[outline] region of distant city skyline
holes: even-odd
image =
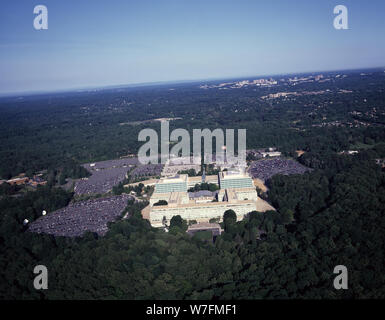
[[[108,90],[130,88],[135,88],[157,86],[170,86],[184,84],[203,83],[227,81],[238,81],[263,78],[274,78],[301,75],[337,73],[350,73],[348,72],[356,73],[362,71],[376,71],[383,70],[385,73],[385,66],[380,66],[378,67],[360,68],[356,69],[328,70],[298,71],[300,72],[272,74],[254,75],[250,75],[216,78],[194,79],[180,80],[160,81],[156,81],[136,83],[135,82],[131,83],[113,84],[109,85],[90,86],[67,88],[63,88],[48,90],[21,91],[11,92],[6,92],[4,93],[0,91],[0,98],[5,97],[11,97],[35,95],[55,94],[77,92],[84,92]]]
[[[156,1],[152,0],[134,1],[51,1],[38,2],[23,0],[15,2],[5,0],[0,13],[0,95],[75,90],[160,82],[193,81],[265,76],[271,75],[385,67],[385,40],[382,34],[385,29],[384,14],[385,2],[378,0],[368,3],[360,0],[334,1],[263,1],[178,1],[174,0]],[[349,15],[349,30],[336,30],[333,26],[333,8],[340,4],[346,5]],[[33,8],[40,3],[48,7],[48,30],[35,30],[33,26]]]

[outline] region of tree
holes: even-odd
[[[187,229],[188,228],[187,223],[184,219],[182,219],[180,215],[175,215],[177,216],[173,216],[170,221],[170,232],[175,231],[180,231],[185,232]]]
[[[232,233],[233,227],[236,223],[237,217],[236,218],[236,213],[231,209],[227,210],[226,210],[223,216],[223,220],[226,233],[227,232],[228,232]]]
[[[206,242],[212,241],[212,233],[209,231],[205,231],[201,230],[194,233],[193,238],[203,241],[208,241]]]
[[[158,202],[154,203],[154,206],[157,206],[168,205],[168,202],[165,200],[159,200]]]
[[[288,209],[282,214],[282,222],[285,224],[291,223],[294,219],[294,212],[292,210]]]
[[[236,222],[237,218],[235,211],[231,209],[225,211],[223,216],[223,220],[225,224],[234,224]]]

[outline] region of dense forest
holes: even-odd
[[[24,97],[20,96],[0,99],[0,159],[0,179],[7,179],[22,172],[35,172],[40,170],[63,171],[65,176],[77,178],[85,175],[73,169],[72,164],[112,159],[137,152],[142,143],[138,142],[138,133],[144,128],[151,128],[160,131],[160,123],[154,119],[171,118],[170,129],[184,128],[190,131],[195,128],[247,129],[247,148],[279,147],[281,151],[290,154],[299,149],[307,151],[340,151],[356,144],[374,144],[385,140],[384,126],[385,98],[384,84],[385,74],[382,70],[372,70],[363,76],[359,71],[344,71],[347,77],[338,77],[338,72],[324,74],[330,82],[307,82],[291,84],[286,79],[279,80],[277,87],[248,87],[228,90],[200,89],[200,83],[167,85],[99,90],[87,92],[49,94]],[[262,98],[270,93],[295,91],[298,95],[269,100]],[[322,92],[322,94],[307,94],[311,92]],[[341,94],[341,89],[350,92]]]
[[[174,226],[172,232],[167,233],[153,228],[141,217],[140,210],[144,205],[131,202],[126,209],[130,214],[130,218],[112,224],[106,236],[98,238],[96,234],[88,233],[81,238],[72,239],[33,234],[26,231],[21,223],[26,216],[32,220],[44,206],[53,209],[64,206],[72,196],[63,190],[41,187],[35,192],[28,193],[21,199],[6,198],[0,201],[1,221],[0,239],[1,257],[0,266],[2,270],[0,293],[1,298],[32,299],[242,299],[267,298],[384,298],[385,278],[384,272],[385,256],[385,207],[385,173],[373,160],[385,156],[385,144],[355,156],[333,155],[323,158],[323,164],[327,169],[319,168],[303,175],[284,176],[278,175],[269,180],[269,197],[278,211],[252,212],[244,220],[237,222],[230,218],[224,218],[224,233],[214,241],[188,236],[182,227]],[[33,267],[38,264],[46,265],[49,271],[49,290],[37,291],[33,289]],[[349,290],[335,290],[332,286],[334,275],[333,270],[336,265],[346,265],[349,271]],[[318,155],[314,153],[311,158],[315,164]]]
[[[271,101],[261,99],[264,95],[290,89],[290,87],[225,90],[200,89],[198,84],[179,84],[171,91],[165,86],[86,93],[61,94],[45,96],[3,98],[0,103],[2,130],[0,134],[0,176],[6,179],[21,172],[46,170],[51,177],[51,183],[20,195],[16,186],[0,185],[0,299],[181,299],[332,298],[385,298],[385,170],[375,161],[385,158],[385,133],[383,118],[385,107],[384,74],[376,71],[364,78],[353,71],[348,77],[320,84],[306,83],[297,85],[295,91],[332,89],[324,95],[307,95]],[[266,182],[269,189],[266,198],[278,211],[252,212],[236,223],[231,212],[226,212],[223,224],[224,232],[214,240],[202,234],[187,235],[185,221],[175,217],[169,232],[154,228],[139,214],[146,203],[129,202],[127,206],[128,218],[111,223],[107,234],[102,237],[90,232],[79,238],[69,238],[30,233],[23,223],[24,219],[35,220],[45,208],[49,213],[72,202],[74,194],[59,187],[64,178],[88,175],[77,166],[83,162],[115,158],[138,150],[137,134],[142,127],[150,127],[159,130],[159,123],[148,120],[163,117],[183,118],[171,122],[171,127],[200,128],[230,127],[248,128],[248,148],[276,146],[288,156],[295,156],[295,149],[307,151],[297,160],[315,170],[301,175],[276,175]],[[44,264],[49,271],[49,290],[33,289],[34,266]],[[349,290],[335,290],[333,286],[335,265],[346,265],[349,273]],[[113,189],[116,195],[126,191],[122,183]],[[347,155],[339,152],[358,148],[359,154]],[[338,89],[352,90],[353,94],[337,94]],[[322,125],[325,121],[339,125]]]

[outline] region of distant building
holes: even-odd
[[[48,182],[41,178],[41,175],[36,175],[31,178],[28,177],[23,173],[18,176],[14,178],[7,180],[6,182],[11,185],[25,185],[27,184],[35,187],[38,185],[44,185]]]
[[[212,235],[213,238],[219,236],[223,231],[218,223],[196,223],[198,224],[193,224],[189,226],[186,232],[191,235],[193,235],[197,232],[202,231],[209,231],[213,234]]]
[[[376,164],[382,166],[380,167],[385,168],[385,159],[375,159]]]
[[[277,157],[281,156],[281,152],[275,151],[271,152],[261,152],[261,155],[264,157]]]
[[[302,155],[306,152],[302,150],[301,150],[297,150],[295,151],[297,155],[297,157],[303,156]]]
[[[35,176],[29,180],[29,184],[35,187],[39,185],[46,185],[47,183],[47,181],[46,181],[39,176]]]
[[[14,179],[7,180],[7,183],[11,185],[22,185],[26,184],[29,180],[29,178],[27,177],[18,177],[16,178],[12,178]]]
[[[353,150],[349,150],[347,151],[343,151],[338,154],[352,155],[360,153],[358,152],[360,151]]]

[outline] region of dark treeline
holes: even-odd
[[[230,211],[225,214],[224,226],[225,232],[213,242],[201,235],[191,237],[185,233],[186,224],[175,218],[170,233],[152,228],[147,221],[142,219],[140,212],[143,205],[130,202],[126,210],[131,218],[111,224],[107,236],[99,238],[90,232],[77,239],[57,238],[25,232],[20,223],[30,209],[29,219],[34,219],[41,209],[50,204],[49,210],[66,205],[71,195],[59,189],[51,190],[44,188],[26,195],[23,201],[6,199],[0,201],[0,210],[7,213],[1,220],[0,266],[2,271],[0,298],[81,299],[244,299],[267,298],[383,298],[385,294],[384,258],[385,198],[385,175],[380,166],[376,165],[374,159],[383,156],[385,149],[380,146],[356,156],[332,155],[322,157],[324,167],[303,175],[275,176],[268,182],[270,200],[277,210],[264,213],[252,212],[243,221],[235,222]],[[39,292],[33,289],[33,267],[38,264],[46,265],[49,271],[49,289]],[[338,290],[333,289],[334,269],[335,265],[345,265],[349,272],[349,290]]]

